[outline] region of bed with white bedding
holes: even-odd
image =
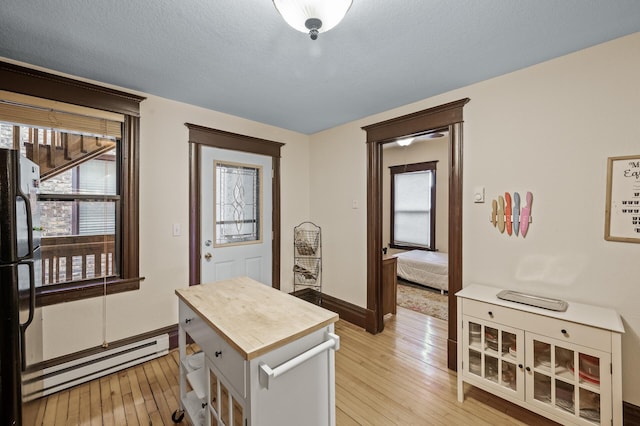
[[[397,260],[397,275],[402,279],[433,288],[443,291],[448,291],[448,253],[420,250],[412,250],[396,254]]]

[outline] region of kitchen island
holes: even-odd
[[[212,425],[220,424],[249,426],[266,425],[335,425],[335,368],[334,351],[339,348],[339,337],[334,334],[334,325],[339,315],[245,277],[238,278],[176,290],[179,301],[180,390],[181,406],[174,414],[173,420],[179,422],[185,412],[193,424]],[[187,355],[186,334],[193,339],[202,351]]]

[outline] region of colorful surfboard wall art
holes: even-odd
[[[498,229],[500,233],[504,233],[505,229],[508,236],[512,235],[526,237],[532,218],[531,213],[533,198],[532,192],[527,192],[524,200],[521,200],[519,192],[514,192],[512,197],[510,193],[505,192],[503,197],[501,194],[497,199],[492,200],[492,208],[490,220],[491,224]]]

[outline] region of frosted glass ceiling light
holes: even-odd
[[[352,0],[273,0],[274,5],[283,18],[290,26],[299,31],[309,34],[312,40],[316,40],[319,33],[328,31],[334,27],[342,20],[352,4]]]
[[[398,140],[397,139],[397,144],[404,147],[410,145],[414,139],[413,137],[409,137],[411,138],[406,138]]]

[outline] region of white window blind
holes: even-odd
[[[429,246],[430,242],[431,191],[433,172],[429,170],[417,172],[397,174],[394,180],[394,243],[425,246]]]
[[[77,192],[81,194],[112,195],[116,194],[116,161],[93,160],[82,164],[78,167],[78,183]],[[115,233],[115,201],[79,201],[78,235],[94,235],[111,234]]]
[[[109,138],[119,139],[122,135],[122,122],[124,122],[124,115],[67,104],[15,93],[0,90],[0,121],[22,124],[32,126],[66,131],[72,133],[79,133]]]

